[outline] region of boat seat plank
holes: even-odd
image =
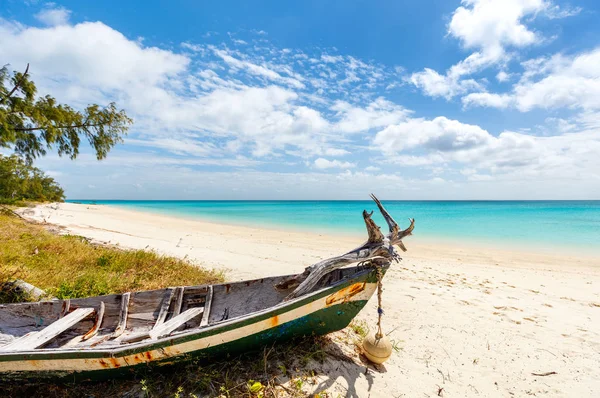
[[[160,327],[164,322],[168,314],[169,309],[176,289],[174,288],[167,288],[161,306],[158,316],[155,323],[154,328]]]
[[[190,320],[194,318],[204,312],[204,308],[200,307],[189,309],[178,315],[174,317],[168,321],[150,331],[149,334],[150,338],[157,339],[168,335],[175,330]]]
[[[177,299],[174,310],[173,311],[172,317],[174,317],[180,314],[182,309],[184,292],[185,292],[185,286],[182,286],[177,288],[176,295]]]
[[[209,284],[205,303],[203,316],[199,326],[203,327],[208,326],[211,309],[213,294],[213,286]]]
[[[165,322],[159,326],[149,331],[133,334],[122,338],[121,343],[132,343],[150,338],[153,339],[157,339],[168,335],[192,319],[204,312],[204,308],[200,307],[194,307],[196,308],[191,308]]]
[[[59,319],[40,331],[34,334],[24,336],[15,340],[9,344],[2,347],[0,347],[0,351],[27,351],[39,348],[87,317],[91,314],[95,312],[95,308],[79,308]]]

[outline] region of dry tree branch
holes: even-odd
[[[414,219],[411,219],[411,225],[405,230],[400,230],[397,224],[374,194],[370,196],[374,200],[389,226],[390,233],[385,237],[379,227],[371,218],[373,212],[369,213],[364,209],[363,216],[368,235],[367,241],[357,248],[345,254],[327,259],[306,268],[304,272],[287,279],[274,286],[279,289],[288,289],[297,286],[295,290],[287,296],[286,300],[298,297],[311,291],[323,276],[332,271],[343,266],[368,260],[373,260],[378,266],[387,265],[392,261],[401,259],[392,246],[396,245],[406,251],[401,239],[411,234],[414,227]]]

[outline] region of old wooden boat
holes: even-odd
[[[385,273],[392,261],[399,258],[394,249],[394,244],[404,249],[401,239],[410,234],[414,227],[414,219],[406,230],[401,230],[377,199],[372,195],[390,228],[390,233],[385,237],[365,210],[363,214],[369,237],[365,244],[343,255],[327,259],[307,268],[301,274],[265,278],[233,283],[197,286],[181,286],[155,290],[86,298],[0,305],[0,373],[3,379],[47,378],[96,379],[130,372],[150,364],[162,365],[191,359],[250,350],[297,336],[327,333],[345,328],[367,302],[377,287],[377,267]]]

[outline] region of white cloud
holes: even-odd
[[[432,120],[418,119],[412,119],[400,124],[389,126],[377,133],[374,140],[374,144],[380,147],[383,152],[392,153],[399,152],[420,146],[432,150],[444,152],[461,150],[483,145],[490,137],[489,133],[475,125],[470,125],[461,123],[455,120],[450,120],[444,117],[438,117]]]
[[[193,125],[196,130],[207,131],[225,137],[234,137],[242,143],[251,144],[254,156],[264,156],[277,149],[282,149],[289,145],[301,148],[309,153],[319,153],[324,134],[328,127],[328,123],[317,110],[294,104],[298,97],[295,92],[276,86],[265,87],[245,87],[239,90],[227,89],[217,89],[205,95],[190,99],[174,99],[156,116],[161,125],[184,129]]]
[[[422,90],[427,95],[433,97],[443,97],[448,99],[471,90],[482,89],[483,87],[481,84],[472,79],[461,80],[459,76],[449,75],[451,74],[442,75],[435,71],[429,68],[425,68],[422,72],[413,73],[408,79],[411,83]]]
[[[514,99],[510,95],[489,93],[485,92],[480,92],[478,93],[471,93],[467,95],[462,98],[462,102],[465,107],[474,106],[490,107],[501,108],[506,108],[510,106]]]
[[[464,77],[481,71],[493,65],[508,63],[512,56],[506,49],[519,48],[541,43],[544,39],[542,35],[529,28],[525,23],[530,22],[538,15],[567,17],[576,14],[575,9],[566,9],[560,12],[558,7],[545,0],[463,0],[461,5],[454,12],[448,27],[448,34],[459,40],[465,49],[474,50],[468,57],[451,67],[443,74],[429,68],[412,74],[407,80],[419,88],[427,95],[434,97],[444,97],[448,99],[464,93],[483,89],[482,83]],[[498,81],[506,81],[510,75],[502,71],[497,75]]]
[[[172,153],[182,155],[190,155],[204,157],[209,157],[221,154],[221,149],[209,142],[195,141],[191,139],[158,138],[157,138],[149,137],[145,139],[141,139],[125,138],[125,144],[164,149]]]
[[[356,166],[354,163],[340,161],[338,160],[331,160],[331,161],[324,158],[319,158],[314,161],[314,166],[318,169],[341,168],[352,168]]]
[[[64,25],[68,24],[69,19],[71,11],[65,8],[61,7],[59,8],[55,8],[45,9],[39,12],[34,17],[41,22],[49,26],[53,26]]]
[[[541,137],[507,131],[495,136],[478,126],[438,117],[432,120],[414,119],[385,129],[376,134],[373,144],[387,157],[388,162],[406,165],[429,167],[443,164],[447,170],[453,164],[462,164],[475,171],[468,174],[478,174],[470,180],[511,179],[517,181],[534,180],[551,182],[561,178],[596,181],[600,181],[597,171],[600,167],[600,160],[596,153],[600,148],[600,135],[598,130],[581,130],[571,133],[546,137]]]
[[[496,75],[496,79],[500,82],[505,82],[509,80],[511,76],[510,74],[505,71],[501,71]]]
[[[550,19],[557,19],[569,17],[577,15],[583,10],[581,7],[573,7],[567,6],[562,8],[558,5],[549,5],[545,11],[545,15]]]
[[[323,54],[322,53],[321,58],[324,62],[333,63],[343,62],[343,57],[338,55],[339,56],[332,56],[327,54]]]
[[[340,156],[344,156],[350,154],[350,152],[346,150],[342,149],[334,148],[329,148],[324,151],[324,155],[336,157]]]
[[[304,84],[295,78],[281,76],[280,74],[264,66],[255,64],[251,62],[238,59],[231,55],[230,51],[213,48],[214,53],[222,59],[233,68],[238,69],[244,69],[255,75],[264,77],[270,80],[283,83],[291,86],[295,88],[305,88]]]
[[[42,29],[30,27],[17,27],[0,23],[0,53],[14,65],[31,64],[30,71],[35,80],[44,80],[41,89],[51,86],[53,93],[58,92],[69,100],[82,100],[92,92],[99,92],[96,97],[109,93],[113,90],[142,91],[147,87],[147,94],[152,95],[152,89],[168,82],[169,79],[186,70],[189,61],[188,57],[153,47],[145,47],[136,41],[129,40],[120,33],[100,22],[85,22],[73,26],[63,25]]]
[[[585,110],[600,110],[600,104],[600,53],[600,47],[571,57],[560,54],[547,58],[534,59],[523,63],[525,71],[521,80],[514,85],[512,92],[499,94],[493,93],[472,93],[463,98],[463,105],[496,107],[500,108],[513,107],[523,112],[529,111],[536,108],[550,109],[557,108],[567,108]]]
[[[474,48],[486,54],[495,54],[496,58],[504,54],[504,48],[509,46],[522,47],[541,41],[541,37],[523,23],[523,18],[530,15],[534,16],[548,7],[548,2],[541,0],[463,0],[462,5],[455,10],[448,26],[448,33],[461,41],[464,47],[468,49]]]
[[[338,100],[334,104],[331,108],[336,114],[339,120],[333,127],[333,131],[339,131],[353,133],[364,131],[393,124],[405,119],[411,112],[403,107],[379,97],[365,107],[357,107],[347,102]]]

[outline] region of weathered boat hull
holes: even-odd
[[[307,335],[320,335],[344,329],[365,305],[376,289],[377,279],[375,271],[371,269],[358,272],[350,278],[334,285],[256,313],[240,318],[227,320],[205,328],[152,343],[138,343],[108,350],[40,350],[25,352],[0,354],[0,371],[3,379],[60,378],[68,380],[102,379],[130,373],[152,365],[158,366],[200,358],[220,357],[225,354],[254,350],[276,342]]]

